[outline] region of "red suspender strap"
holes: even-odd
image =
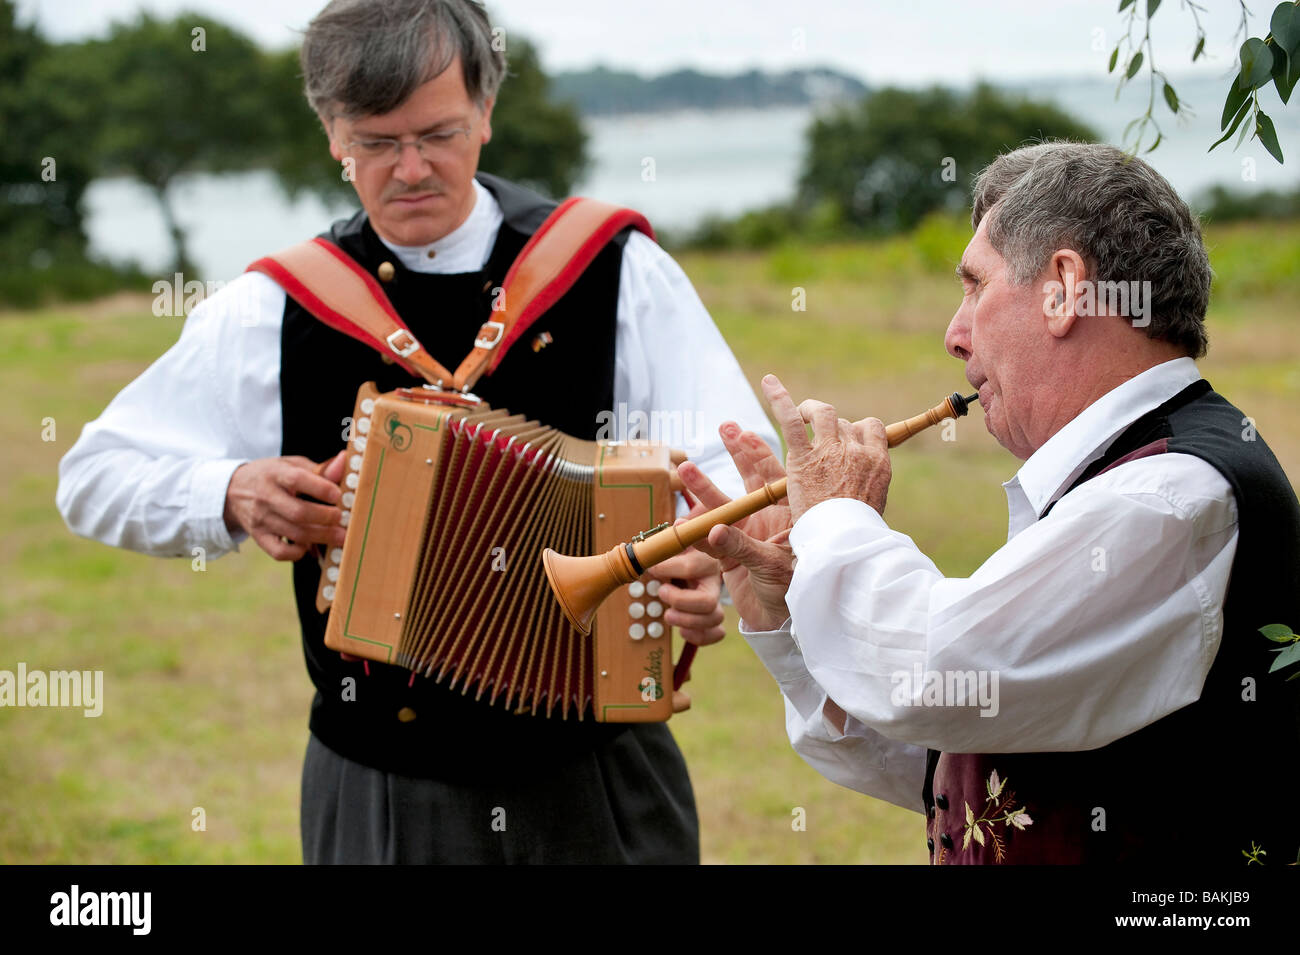
[[[557,207],[526,244],[506,275],[497,301],[501,310],[481,327],[473,349],[456,370],[455,380],[459,388],[472,388],[482,374],[495,371],[511,346],[523,336],[539,317],[567,292],[609,241],[630,225],[652,238],[655,234],[646,219],[637,212],[592,199],[570,198]]]
[[[316,238],[255,261],[247,270],[265,273],[284,288],[287,294],[325,324],[375,349],[398,363],[411,374],[424,377],[428,382],[450,385],[453,376],[426,352],[404,324],[376,280],[340,248],[327,240]]]
[[[473,349],[453,375],[427,353],[404,324],[377,281],[339,247],[319,237],[253,262],[247,270],[262,272],[281,285],[292,298],[325,324],[366,344],[431,383],[462,390],[471,389],[483,373],[495,371],[507,351],[541,315],[565,294],[605,245],[622,230],[630,226],[653,238],[653,229],[640,213],[594,200],[573,197],[560,205],[531,237],[508,272],[493,307],[501,310],[481,327]]]

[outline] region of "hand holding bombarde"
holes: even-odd
[[[543,562],[548,581],[568,620],[583,633],[589,633],[597,608],[616,589],[641,577],[647,569],[678,554],[707,537],[712,528],[720,524],[732,524],[784,498],[787,492],[787,479],[783,478],[677,525],[665,524],[649,530],[603,554],[581,557],[564,556],[547,547],[543,552]],[[888,447],[895,447],[914,435],[946,419],[964,416],[978,395],[964,396],[954,393],[928,411],[886,427]]]

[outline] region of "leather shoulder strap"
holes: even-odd
[[[427,353],[405,325],[377,281],[338,246],[322,238],[314,238],[253,262],[246,271],[260,271],[281,285],[292,298],[325,324],[366,344],[395,361],[412,374],[421,376],[431,383],[451,384],[453,375]]]
[[[640,213],[597,200],[575,197],[567,200],[554,210],[523,248],[508,272],[494,307],[501,310],[481,327],[473,349],[457,369],[455,376],[457,387],[472,388],[482,374],[494,372],[511,346],[520,339],[537,320],[568,291],[609,241],[629,225],[654,239],[653,229]]]
[[[472,388],[482,374],[495,371],[507,351],[539,317],[566,293],[609,241],[625,228],[633,227],[653,238],[654,234],[647,220],[635,211],[591,199],[571,198],[556,208],[525,245],[508,272],[495,303],[496,316],[481,327],[470,352],[453,375],[427,353],[401,319],[377,281],[341,248],[319,237],[252,262],[247,271],[261,271],[282,286],[291,297],[322,322],[366,344],[432,383],[464,391]]]

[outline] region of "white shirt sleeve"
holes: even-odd
[[[246,273],[193,308],[176,343],[116,396],[100,416],[85,426],[78,440],[60,462],[56,504],[72,532],[112,545],[158,556],[192,556],[194,547],[203,547],[206,559],[214,558],[238,547],[224,523],[225,494],[233,471],[247,460],[280,455],[282,410],[279,401],[280,333],[285,297],[279,286],[260,273]]]
[[[761,436],[779,455],[782,446],[736,360],[680,266],[647,236],[633,231],[625,245],[619,284],[615,382],[615,402],[628,408],[627,421],[635,411],[646,414],[650,433],[641,435],[680,447],[729,498],[744,494],[743,484],[718,435],[718,426],[730,419]]]
[[[1230,486],[1213,466],[1188,454],[1161,454],[1130,462],[1093,478],[1060,500],[1050,515],[1018,533],[969,578],[945,578],[908,537],[890,529],[870,506],[847,498],[820,503],[800,518],[790,538],[798,560],[788,597],[795,643],[815,684],[863,726],[892,740],[953,753],[1071,751],[1097,748],[1129,734],[1198,699],[1222,633],[1222,607],[1237,542],[1237,510]]]
[[[778,684],[785,701],[787,734],[795,751],[816,771],[834,783],[918,812],[924,811],[922,795],[926,766],[926,747],[889,740],[847,715],[842,733],[831,724],[823,711],[829,697],[806,670],[801,653],[792,640],[788,621],[784,629],[767,632],[750,631],[741,623],[741,633]]]

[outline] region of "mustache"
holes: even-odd
[[[412,185],[398,183],[386,190],[384,196],[385,200],[429,193],[441,194],[443,190],[441,183],[433,179],[428,179]]]

